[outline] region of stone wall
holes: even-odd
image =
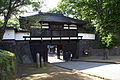
[[[84,50],[88,49],[89,53],[89,55],[92,55],[92,53],[90,52],[93,46],[94,46],[98,43],[94,40],[80,40],[79,42],[78,40],[77,48],[77,52],[79,56],[79,57],[84,56]]]
[[[85,49],[88,49],[89,55],[90,56],[104,56],[105,50],[106,49],[96,49],[93,47],[98,46],[99,46],[99,42],[98,42],[95,40],[80,40],[77,45],[77,55],[78,53],[79,57],[84,56],[83,53]],[[114,47],[116,48],[109,49],[109,56],[120,56],[120,46],[118,47]]]
[[[11,52],[15,53],[15,48],[16,42],[13,40],[9,40],[11,41],[4,41],[0,42],[0,49],[7,50]]]
[[[31,54],[29,41],[16,41],[16,52],[19,57],[23,62],[24,63],[29,63],[33,62]]]
[[[0,49],[6,50],[11,52],[15,53],[18,63],[19,62],[23,61],[21,62],[25,63],[31,63],[32,61],[30,48],[29,43],[28,41],[20,41],[10,40],[6,40],[8,41],[4,41],[0,42]]]
[[[105,52],[105,49],[91,49],[90,51],[92,54],[92,56],[103,56]],[[120,47],[116,47],[116,48],[109,49],[109,56],[120,56]]]
[[[63,49],[64,51],[69,50],[73,53],[73,57],[75,58],[79,58],[79,57],[83,56],[83,52],[86,48],[87,50],[88,48],[89,56],[103,56],[105,52],[105,49],[95,49],[92,47],[97,46],[100,44],[95,40],[81,40],[77,42],[75,41],[62,41],[61,43],[58,41],[53,41],[52,44],[56,44],[58,45],[62,44],[63,45]],[[17,57],[17,61],[23,61],[23,63],[31,63],[33,62],[33,58],[30,45],[29,41],[18,41],[13,40],[9,41],[4,41],[0,42],[0,49],[7,50],[11,52],[15,53],[16,57]],[[120,47],[116,47],[111,49],[109,51],[109,56],[120,56]],[[47,50],[47,45],[52,42],[48,41],[44,41],[43,47],[44,46],[45,48],[42,49],[42,53],[48,53],[46,52]],[[39,41],[37,42],[36,42],[38,49],[41,48],[40,45],[41,45]],[[47,54],[44,54],[44,56],[47,56]],[[32,43],[35,44],[35,42]],[[46,59],[47,61],[47,58]]]

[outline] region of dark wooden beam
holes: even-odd
[[[52,35],[53,37],[52,29],[50,30],[51,34],[51,45],[52,43]]]
[[[25,38],[23,37],[26,42],[26,36]]]
[[[41,25],[41,35],[40,33],[41,39],[41,43],[43,41],[42,38],[42,34],[43,30]]]
[[[69,32],[68,30],[69,39],[69,43],[70,41],[70,26],[68,24],[68,28]]]
[[[61,42],[61,28],[60,30],[60,34],[59,32],[60,38],[60,44]]]
[[[78,25],[77,25],[76,36],[77,34],[77,40],[78,38]]]
[[[31,42],[31,38],[30,36],[30,40]]]

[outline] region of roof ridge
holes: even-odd
[[[50,13],[46,12],[48,13],[44,12],[39,12],[40,15],[43,15],[41,14],[46,15],[56,15],[59,16],[57,15],[61,16],[65,16],[62,14],[54,13]]]

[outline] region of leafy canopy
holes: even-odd
[[[120,14],[119,16],[120,12],[120,0],[61,0],[58,5],[57,9],[61,11],[62,11],[63,14],[68,15],[72,15],[74,19],[75,18],[85,20],[89,21],[88,22],[88,25],[87,23],[86,28],[95,28],[95,32],[98,34],[99,38],[99,39],[103,45],[105,47],[109,48],[113,47],[117,44],[117,40],[115,36],[115,33],[120,31]]]
[[[40,8],[42,3],[44,2],[40,0],[0,0],[0,15],[4,16],[10,11],[12,14],[17,14],[15,13],[20,12],[20,8],[31,5],[33,10],[35,11],[36,9],[36,11],[40,9],[38,8]],[[11,11],[12,11],[13,12],[11,12]],[[5,15],[3,15],[3,14],[4,14]]]
[[[12,80],[15,80],[15,63],[16,63],[16,57],[15,56],[14,53],[12,53],[8,51],[5,51],[5,50],[0,50],[0,68],[1,68],[1,72],[6,72],[6,75],[5,78],[6,80],[12,79]],[[0,79],[1,79],[1,76]],[[11,75],[10,75],[11,74]],[[12,76],[11,75],[12,75]]]
[[[32,6],[33,11],[35,11],[40,10],[38,9],[42,6],[40,5],[44,2],[41,0],[0,0],[0,16],[4,18],[3,22],[3,26],[0,26],[3,28],[0,28],[0,40],[2,40],[2,38],[6,28],[7,28],[8,22],[12,15],[16,15],[15,16],[24,11],[25,11],[24,7],[28,6]],[[22,7],[23,10],[21,10]]]
[[[62,14],[62,11],[57,8],[54,8],[48,11],[49,13],[53,13]]]

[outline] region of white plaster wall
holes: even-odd
[[[30,36],[30,33],[26,32],[17,32],[15,35],[15,40],[24,40],[23,36]]]
[[[5,40],[10,39],[8,40],[12,39],[19,40],[24,40],[23,36],[30,36],[30,33],[28,32],[19,32],[15,33],[15,31],[11,29],[9,29],[5,31],[3,38],[3,40]],[[95,40],[95,34],[82,33],[78,33],[78,36],[83,36],[82,39],[88,39]]]
[[[72,24],[68,26],[75,26],[76,27],[78,25]]]
[[[44,23],[41,25],[49,25],[49,23]]]
[[[64,24],[64,26],[69,26],[66,24]]]
[[[15,39],[15,31],[12,29],[8,29],[6,30],[5,31],[5,32],[3,36],[3,40],[10,39]]]
[[[78,25],[72,24],[70,25],[69,26],[75,26],[76,27]],[[68,25],[69,24],[64,24],[64,26],[68,26]]]
[[[82,39],[88,39],[95,40],[95,34],[82,33],[78,33],[78,36],[83,36]]]

